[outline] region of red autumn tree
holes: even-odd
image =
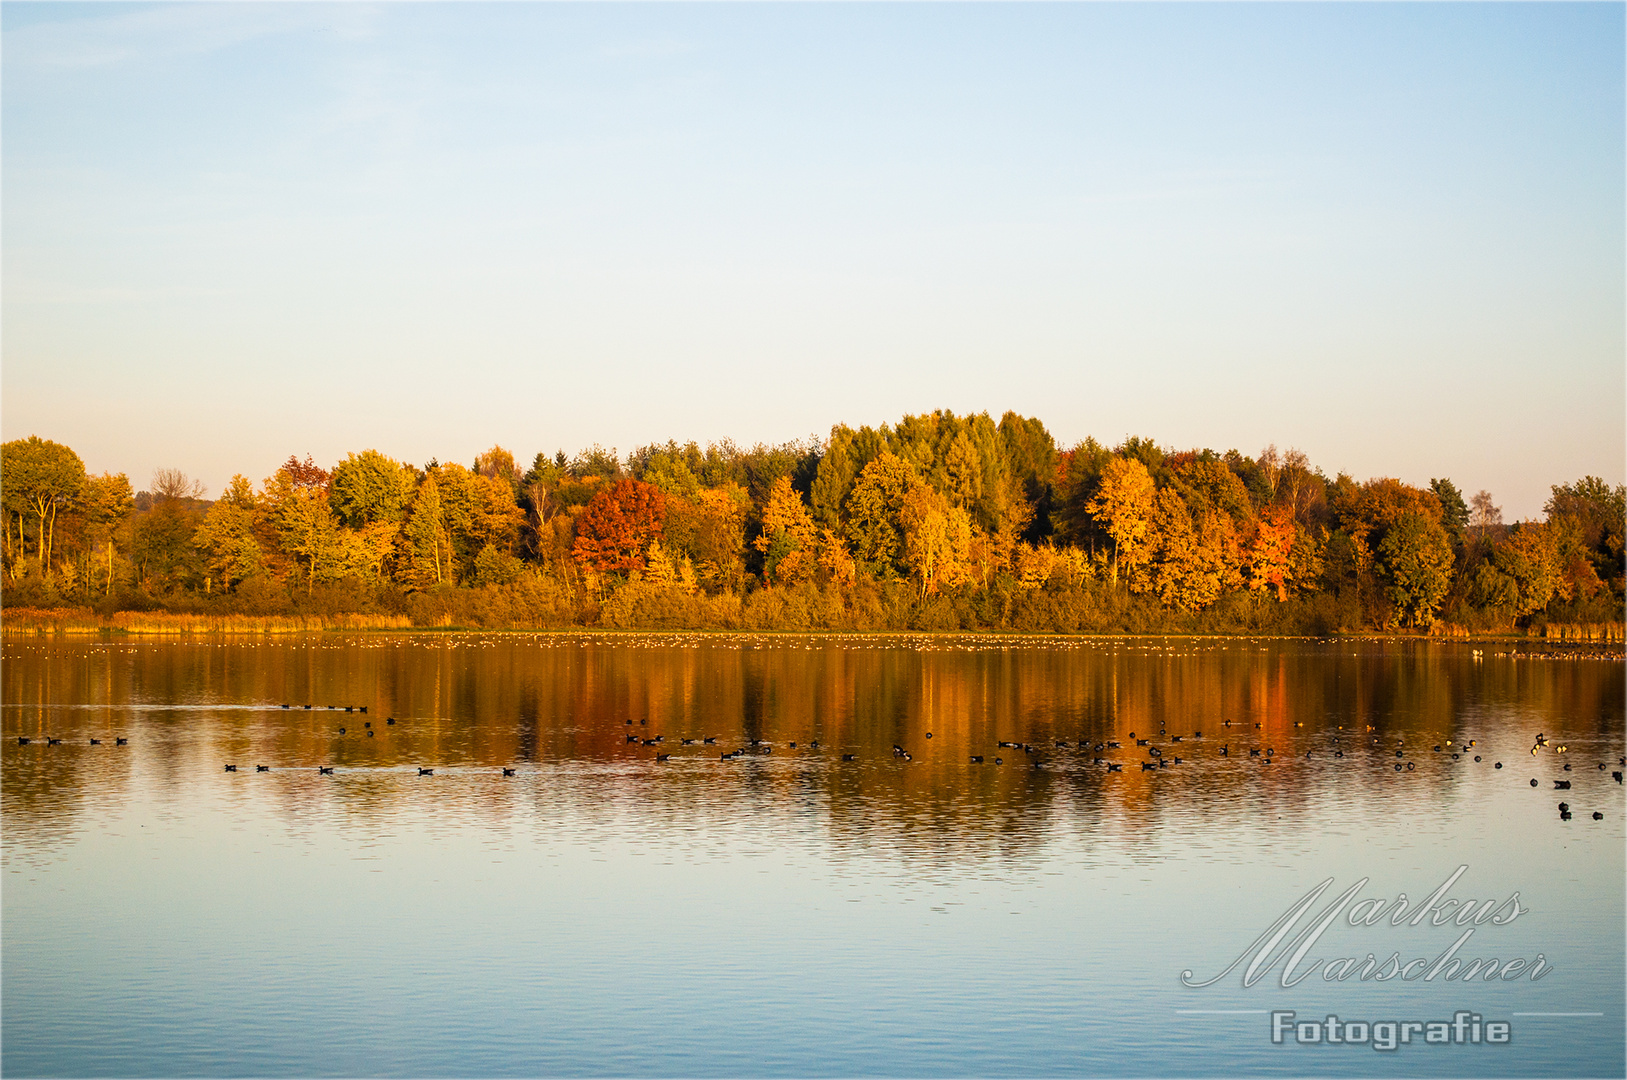
[[[573,555],[578,562],[601,572],[622,573],[642,569],[651,543],[661,538],[665,512],[665,497],[658,487],[628,478],[624,478],[595,495],[578,517]]]

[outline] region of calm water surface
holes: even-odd
[[[1400,642],[1134,641],[562,635],[328,636],[287,640],[234,638],[158,643],[8,638],[3,647],[3,968],[0,973],[0,1066],[7,1075],[619,1075],[1059,1075],[1622,1076],[1624,1069],[1624,930],[1623,663],[1604,659],[1514,659],[1491,647]],[[1458,1011],[1511,1025],[1512,1041],[1374,1048],[1366,1024],[1451,1020]],[[1283,945],[1346,896],[1290,977],[1284,948],[1245,986],[1245,970],[1275,923],[1330,878]],[[1294,1010],[1296,1022],[1336,1016],[1357,1045],[1271,1043],[1271,1010]],[[1433,896],[1436,914],[1413,926],[1409,915]]]

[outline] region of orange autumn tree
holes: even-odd
[[[1281,504],[1265,507],[1259,514],[1254,535],[1248,546],[1249,587],[1258,591],[1269,587],[1275,590],[1278,601],[1285,601],[1287,594],[1287,586],[1291,571],[1291,556],[1298,532],[1291,509]]]
[[[622,574],[643,569],[651,542],[661,539],[667,499],[657,487],[629,478],[622,478],[613,485],[596,493],[577,519],[573,555],[577,562],[600,572]]]

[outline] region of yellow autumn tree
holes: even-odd
[[[904,494],[900,517],[903,532],[905,561],[923,596],[966,583],[973,576],[970,558],[971,524],[969,515],[960,506],[952,506],[937,492],[925,483],[916,483]]]
[[[813,579],[819,567],[816,531],[811,517],[799,494],[792,487],[789,477],[782,476],[774,481],[762,514],[762,532],[753,542],[755,549],[764,555],[764,583],[789,585]]]
[[[1112,580],[1117,585],[1120,569],[1134,571],[1145,565],[1151,555],[1149,543],[1155,499],[1155,485],[1146,467],[1139,459],[1115,457],[1103,470],[1096,494],[1086,505],[1086,509],[1114,540]]]

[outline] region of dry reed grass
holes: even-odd
[[[273,634],[344,630],[411,629],[411,620],[405,615],[340,614],[336,615],[284,616],[213,615],[158,612],[119,612],[109,616],[102,616],[87,608],[6,608],[0,615],[0,634],[97,634],[107,632],[138,635],[231,634]]]

